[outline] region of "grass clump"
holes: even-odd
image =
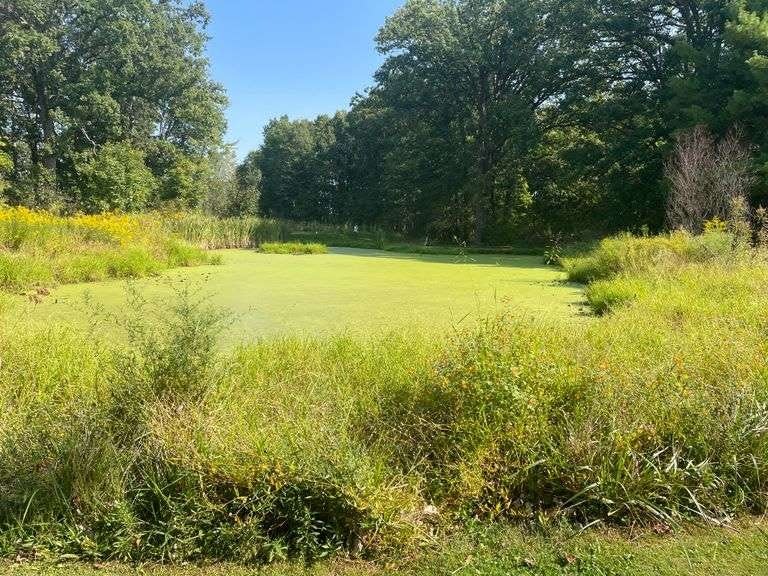
[[[254,217],[241,217],[221,218],[205,214],[201,212],[181,212],[170,214],[162,214],[160,217],[165,227],[173,234],[196,246],[210,250],[216,249],[255,248],[266,242],[278,242],[287,237],[289,232],[286,224],[277,220]]]
[[[571,281],[585,284],[623,274],[633,275],[659,268],[673,269],[684,263],[705,262],[715,258],[730,255],[737,244],[733,235],[723,230],[713,230],[703,235],[695,236],[683,231],[677,231],[663,236],[636,236],[629,234],[624,234],[601,241],[598,247],[582,257],[563,258],[561,262]]]
[[[291,242],[289,243],[265,243],[260,246],[260,251],[267,254],[300,255],[327,254],[328,250],[327,245],[316,243],[307,243]]]
[[[196,265],[213,261],[206,253],[169,235],[155,218],[145,215],[129,215],[107,214],[88,216],[61,217],[47,212],[33,211],[23,208],[0,208],[0,290],[13,291],[27,290],[34,286],[95,281],[111,278],[134,278],[154,274],[171,267]]]

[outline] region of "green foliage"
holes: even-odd
[[[254,216],[259,213],[261,193],[262,175],[260,165],[260,152],[250,152],[246,158],[236,169],[234,189],[227,201],[224,214],[232,216]]]
[[[89,170],[80,173],[83,155],[129,142],[135,149],[150,153],[158,142],[185,157],[157,176],[186,188],[175,193],[188,194],[190,170],[213,148],[219,144],[225,127],[223,111],[226,101],[221,88],[209,79],[205,51],[207,15],[201,3],[128,0],[80,0],[64,3],[48,0],[21,0],[0,8],[0,99],[1,136],[8,139],[14,150],[15,169],[12,178],[19,191],[14,201],[46,206],[47,185],[39,174],[49,174],[55,186],[80,203],[77,208],[98,209],[125,206],[135,207],[147,191],[143,186],[126,199],[109,197],[111,193],[123,194],[124,188],[100,193]],[[117,177],[110,167],[109,184]]]
[[[80,204],[92,213],[104,212],[117,210],[127,212],[143,210],[157,187],[155,178],[144,162],[144,154],[127,143],[108,143],[95,153],[87,152],[81,153],[74,162],[79,184],[78,191],[82,198]]]
[[[128,347],[111,351],[58,331],[0,340],[3,355],[14,366],[0,375],[0,403],[14,402],[16,415],[0,424],[0,475],[4,488],[0,493],[0,546],[5,553],[17,545],[14,538],[33,539],[45,548],[82,557],[179,561],[214,557],[255,563],[297,556],[309,559],[383,542],[408,495],[401,487],[381,487],[376,464],[358,450],[343,421],[326,420],[321,430],[309,428],[307,419],[292,419],[303,412],[300,395],[278,393],[273,382],[264,382],[264,366],[278,367],[287,357],[274,356],[268,348],[222,360],[212,349],[221,317],[182,293],[177,306],[151,314],[154,323],[148,325],[142,305],[133,306],[136,315],[127,322]],[[207,435],[206,410],[244,399],[240,393],[249,382],[262,382],[248,398],[248,409],[232,411],[232,428],[220,430],[225,436]],[[240,439],[249,461],[221,459],[214,452],[238,430],[247,435]],[[12,399],[30,366],[40,371],[38,392]],[[351,367],[363,348],[339,342],[328,349]],[[252,409],[280,396],[298,402],[272,414]],[[368,366],[379,365],[378,350],[365,348]],[[362,365],[347,375],[361,383],[368,371]],[[40,419],[37,412],[53,400],[57,408]],[[401,344],[389,346],[396,358],[408,353]],[[73,374],[67,385],[50,386],[66,374]],[[342,451],[338,456],[320,446],[321,442]],[[42,352],[55,341],[55,357]],[[352,398],[338,392],[334,397],[351,404]],[[285,342],[286,350],[303,344]],[[78,502],[74,517],[68,506]],[[298,379],[284,386],[301,387]],[[48,428],[59,420],[57,433]]]
[[[645,271],[661,267],[672,268],[687,262],[704,262],[708,260],[732,255],[738,247],[734,237],[727,232],[714,229],[700,236],[694,236],[686,232],[680,231],[661,236],[650,237],[625,234],[602,240],[597,249],[582,257],[564,258],[561,262],[572,282],[588,283],[621,275],[635,276]]]
[[[153,203],[166,203],[175,205],[181,208],[197,207],[205,194],[207,185],[210,179],[209,167],[204,159],[192,158],[185,154],[176,146],[168,142],[159,141],[155,143],[146,158],[146,163],[157,180],[157,185],[154,191]]]
[[[143,575],[151,576],[438,576],[470,570],[478,574],[516,576],[599,576],[619,574],[623,576],[681,576],[702,576],[724,573],[734,576],[754,576],[760,573],[765,563],[763,551],[768,540],[765,534],[765,523],[758,520],[721,527],[697,527],[663,535],[637,528],[625,534],[610,530],[595,529],[582,532],[560,525],[534,529],[514,526],[473,523],[448,535],[434,538],[431,545],[411,554],[395,553],[379,559],[352,562],[344,558],[328,559],[311,564],[279,562],[272,566],[251,567],[232,564],[193,566],[146,565],[141,568]],[[95,565],[74,561],[65,563],[46,558],[36,562],[22,563],[9,561],[1,565],[16,576],[132,576],[137,570],[128,564]]]
[[[190,266],[214,262],[216,259],[172,236],[151,216],[123,216],[109,215],[63,218],[42,212],[34,212],[22,209],[0,210],[0,291],[20,291],[35,288],[28,296],[35,301],[40,297],[39,290],[58,283],[92,282],[114,278],[135,278],[156,274],[170,267]]]
[[[298,255],[321,254],[325,254],[329,251],[326,245],[317,243],[307,243],[292,242],[288,243],[267,243],[261,244],[259,248],[261,252],[269,254],[287,254]]]
[[[761,175],[752,191],[754,204],[765,203],[767,110],[765,106],[767,39],[763,3],[720,0],[682,4],[668,0],[590,2],[410,0],[399,9],[382,26],[376,42],[385,59],[372,89],[354,99],[350,112],[308,120],[275,119],[268,127],[260,159],[267,214],[285,218],[381,225],[398,232],[444,242],[454,238],[501,246],[525,239],[543,240],[558,232],[580,240],[622,230],[664,229],[668,190],[663,168],[679,131],[703,124],[719,139],[735,127],[741,129],[754,154],[751,169]]]
[[[336,189],[330,158],[335,140],[333,128],[339,117],[332,119],[326,116],[321,116],[314,120],[291,121],[286,117],[272,120],[264,130],[264,144],[259,152],[248,160],[249,164],[257,163],[261,185],[261,207],[265,214],[272,217],[304,221],[311,220],[324,221],[331,217],[329,201]],[[246,164],[242,166],[241,177],[247,177],[242,171],[248,171],[252,180],[256,177],[255,171]]]

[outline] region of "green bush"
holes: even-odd
[[[314,243],[304,243],[293,242],[289,243],[263,243],[259,248],[261,252],[271,254],[309,255],[312,254],[326,254],[329,249],[324,244]]]
[[[96,213],[115,210],[126,211],[137,211],[145,208],[157,186],[155,178],[144,162],[144,153],[133,148],[127,143],[107,143],[95,153],[85,152],[80,154],[75,161],[77,176],[77,189],[83,205],[91,212]]]
[[[569,280],[586,284],[598,280],[606,279],[621,274],[637,274],[652,269],[663,267],[673,268],[686,262],[702,262],[733,253],[737,245],[735,238],[730,234],[724,231],[715,230],[700,236],[694,236],[681,230],[664,236],[647,237],[625,234],[603,240],[598,247],[582,257],[565,258],[560,261],[568,274]]]
[[[11,554],[23,542],[34,542],[38,548],[89,558],[178,561],[211,558],[259,562],[290,557],[316,558],[344,550],[369,551],[402,536],[400,527],[418,502],[415,491],[393,480],[383,461],[355,434],[356,406],[375,406],[375,398],[354,394],[373,375],[384,380],[405,378],[419,362],[401,341],[381,348],[337,340],[322,348],[296,341],[260,345],[225,359],[214,352],[216,330],[222,316],[183,294],[172,310],[145,310],[139,300],[132,303],[133,314],[126,320],[127,347],[96,346],[80,336],[63,330],[25,331],[15,339],[4,338],[20,327],[8,326],[0,341],[0,354],[11,366],[0,373],[0,407],[10,415],[0,423],[0,551]],[[347,381],[344,390],[324,380],[313,407],[306,396],[288,393],[288,387],[299,389],[320,365]],[[293,360],[284,353],[304,349],[312,362],[280,384],[271,370]],[[401,370],[382,370],[387,362],[409,358]],[[226,424],[213,420],[211,411],[231,411]],[[331,411],[331,401],[349,409],[340,412]],[[34,387],[28,386],[30,373],[35,372]]]

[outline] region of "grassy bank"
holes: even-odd
[[[768,273],[760,253],[730,247],[727,256],[648,267],[643,273],[666,279],[591,324],[515,317],[493,318],[480,327],[459,332],[445,343],[407,334],[371,340],[346,338],[268,340],[227,353],[215,352],[215,336],[221,317],[180,293],[172,309],[144,310],[134,302],[135,316],[126,321],[127,347],[93,343],[85,334],[51,328],[41,331],[6,325],[0,343],[0,407],[7,416],[0,424],[0,548],[5,555],[71,554],[79,558],[148,561],[236,560],[240,562],[268,562],[290,558],[316,559],[339,554],[380,558],[413,550],[472,518],[511,521],[536,526],[562,521],[576,527],[594,525],[671,527],[690,520],[727,524],[734,517],[765,512],[768,492],[768,392],[764,310],[768,297],[758,280]],[[602,281],[623,279],[621,270]]]
[[[727,574],[731,576],[765,576],[768,572],[768,535],[764,521],[727,528],[697,528],[659,536],[652,532],[623,534],[603,530],[577,534],[571,530],[559,528],[530,531],[507,526],[470,526],[435,541],[425,548],[410,555],[400,555],[385,562],[374,562],[345,558],[325,560],[309,565],[282,563],[256,568],[232,564],[177,567],[144,565],[138,568],[121,565],[99,563],[95,566],[70,562],[61,564],[54,558],[34,563],[0,563],[0,569],[16,576],[127,576],[140,574],[144,576],[356,576],[442,576],[449,574],[499,576],[601,576],[610,575],[633,576],[709,576],[713,574]]]
[[[19,291],[35,288],[41,289],[62,283],[88,282],[113,278],[132,278],[152,275],[169,268],[212,262],[211,258],[201,250],[167,233],[162,223],[156,218],[146,215],[142,216],[107,214],[92,216],[60,217],[46,212],[32,211],[22,208],[0,208],[0,290]]]
[[[469,254],[541,255],[544,251],[544,245],[488,246],[468,246],[457,242],[452,245],[440,244],[435,245],[422,239],[406,238],[393,232],[374,227],[286,221],[257,217],[231,218],[219,218],[196,212],[163,214],[159,216],[164,222],[167,230],[190,243],[207,249],[258,248],[265,243],[283,243],[322,244],[327,246],[377,250],[399,253],[412,253],[428,255],[447,255],[460,256]]]

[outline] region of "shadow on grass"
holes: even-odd
[[[446,264],[469,265],[484,267],[505,267],[521,269],[531,269],[556,271],[556,268],[544,263],[542,256],[532,255],[482,254],[453,255],[449,254],[430,254],[395,252],[367,249],[331,247],[328,254],[373,258],[385,260],[405,260],[417,262]]]

